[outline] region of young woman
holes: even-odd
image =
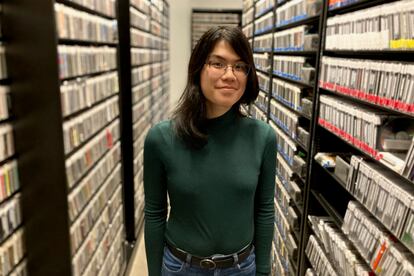
[[[242,115],[239,105],[252,103],[258,95],[258,83],[251,50],[248,41],[239,28],[217,27],[211,29],[202,36],[192,53],[189,64],[187,85],[171,120],[159,123],[150,130],[146,138],[144,149],[145,227],[145,240],[149,275],[270,275],[270,255],[274,224],[274,208],[273,204],[276,154],[276,140],[274,131],[267,124]],[[167,193],[171,209],[167,220]]]

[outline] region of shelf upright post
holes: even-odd
[[[319,37],[318,49],[316,57],[315,70],[315,79],[313,91],[313,97],[312,116],[311,121],[309,143],[307,161],[306,183],[304,189],[304,198],[303,207],[304,205],[303,215],[301,218],[301,228],[298,267],[299,265],[299,275],[305,275],[306,270],[305,263],[305,250],[309,235],[307,219],[309,208],[309,197],[311,190],[312,177],[313,158],[317,150],[316,148],[317,144],[315,141],[319,114],[319,93],[318,84],[320,69],[321,57],[323,53],[325,42],[325,37],[327,14],[328,4],[328,0],[323,0],[323,5],[322,12],[320,16],[318,29]]]
[[[274,46],[274,41],[273,36],[275,32],[276,18],[277,1],[274,1],[273,14],[272,33],[271,31],[272,37],[271,49],[270,56],[270,65],[268,74],[269,80],[268,102],[267,105],[267,121],[265,122],[269,123],[270,119],[270,104],[272,96],[273,84],[273,58],[274,54],[273,51],[275,44]]]
[[[130,257],[136,240],[135,233],[135,224],[134,215],[135,211],[134,200],[134,170],[133,163],[134,159],[133,138],[133,131],[132,106],[131,53],[130,22],[130,0],[118,0],[117,10],[118,24],[118,62],[119,84],[120,92],[119,94],[121,130],[121,148],[122,172],[124,214],[127,254],[127,261]]]
[[[252,44],[250,45],[251,47],[252,52],[254,55],[254,43],[256,35],[255,34],[255,16],[256,6],[254,2],[251,8],[253,9],[253,18],[251,22],[249,24],[251,23],[252,25],[253,30],[252,31]],[[251,105],[250,103],[247,107],[248,115],[251,116]],[[242,24],[244,23],[241,20]],[[242,27],[244,27],[243,25]],[[253,66],[255,66],[254,64]]]
[[[54,1],[13,0],[15,1],[3,1],[2,17],[3,17],[2,31],[8,42],[5,46],[9,73],[12,80],[10,87],[12,98],[13,114],[16,120],[14,129],[15,135],[15,146],[19,162],[19,177],[22,184],[22,195],[21,199],[28,273],[33,276],[55,275],[70,276],[72,269],[69,230],[66,174],[61,110],[57,36],[55,18]]]
[[[155,75],[153,71],[154,71],[154,61],[152,52],[156,47],[153,45],[151,45],[150,64],[151,64],[149,81],[150,81],[151,92],[149,96],[151,100],[151,103],[149,108],[150,120],[149,118],[151,127],[154,126],[155,122],[154,118],[155,116],[155,112],[153,108],[153,107],[156,103],[158,99],[155,99],[154,92],[156,91],[157,87],[153,86],[153,79]],[[150,2],[148,14],[148,19],[150,22],[150,27],[149,32],[153,37],[157,36],[152,32],[152,26],[151,24],[153,19],[153,15],[152,9],[156,8],[153,2]]]

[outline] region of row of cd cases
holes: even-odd
[[[212,27],[217,26],[240,26],[241,24],[240,12],[236,11],[228,10],[229,11],[223,10],[216,10],[218,11],[210,10],[192,10],[192,47],[193,49],[197,42],[204,33]]]
[[[304,56],[299,52],[316,50],[318,33],[308,36],[309,26],[302,26],[272,33],[276,1],[255,1],[244,1],[243,23],[243,30],[245,34],[251,41],[254,52],[254,60],[259,82],[260,91],[256,102],[250,106],[250,114],[254,117],[265,121],[269,119],[269,123],[276,132],[278,142],[277,149],[277,163],[275,181],[275,226],[272,250],[272,275],[296,275],[298,271],[298,257],[300,242],[301,217],[303,213],[303,191],[305,183],[307,166],[306,161],[309,143],[309,129],[312,113],[312,98],[315,79],[315,56]],[[277,23],[275,27],[280,27],[305,18],[314,16],[321,11],[320,1],[294,1],[276,8],[278,19],[285,15],[285,19]],[[297,51],[299,55],[289,56],[275,52]]]
[[[284,275],[277,273],[287,272],[295,274],[297,270],[297,260],[300,238],[300,222],[303,211],[303,190],[307,168],[306,163],[307,147],[300,142],[298,132],[299,131],[302,142],[308,143],[308,132],[303,128],[297,125],[296,120],[296,127],[284,120],[282,112],[291,113],[290,109],[285,107],[279,102],[273,98],[271,104],[270,124],[276,133],[278,143],[277,148],[277,163],[275,179],[275,197],[274,201],[275,209],[275,226],[273,242],[272,259],[272,270],[275,275]],[[258,100],[255,104],[250,106],[250,113],[252,117],[267,122],[267,112],[266,112],[268,100],[262,90],[259,95]],[[277,116],[276,111],[282,111]],[[298,116],[292,112],[291,115]],[[279,266],[284,267],[281,270]]]
[[[303,189],[306,177],[306,160],[309,136],[308,127],[309,121],[303,125],[301,113],[294,110],[291,99],[276,96],[273,92],[270,100],[266,91],[261,89],[257,100],[254,104],[250,106],[250,113],[252,117],[267,122],[267,117],[271,118],[269,122],[276,133],[278,143],[277,148],[277,163],[275,181],[275,227],[273,243],[272,266],[272,270],[275,275],[283,275],[276,272],[287,271],[293,274],[297,272],[297,260],[300,238],[300,222],[303,211]],[[299,100],[297,107],[305,107],[311,110],[312,101],[298,94],[297,97]],[[267,115],[267,107],[270,103],[270,113]],[[278,271],[278,265],[283,266],[283,270]],[[306,107],[306,101],[309,101],[310,107]],[[280,87],[273,90],[279,92]]]
[[[71,46],[60,46],[61,50],[61,76],[66,79],[62,86],[67,95],[71,95],[71,99],[61,103],[68,103],[68,110],[80,110],[71,106],[79,103],[89,107],[91,100],[93,108],[70,120],[65,129],[69,130],[68,140],[69,148],[76,147],[69,142],[76,142],[81,139],[73,139],[77,135],[87,139],[95,134],[96,147],[91,148],[91,152],[98,154],[92,156],[90,164],[97,164],[93,172],[98,172],[85,177],[87,185],[73,187],[76,182],[86,171],[81,169],[86,165],[82,163],[84,154],[74,154],[67,162],[67,166],[73,169],[68,172],[68,183],[75,193],[69,196],[69,208],[78,210],[90,205],[98,198],[97,202],[115,202],[111,197],[119,196],[119,192],[114,192],[110,189],[96,187],[97,179],[93,175],[115,175],[119,177],[116,165],[119,161],[120,153],[119,140],[118,103],[118,80],[116,74],[116,49],[107,41],[105,47],[85,47],[73,50]],[[134,181],[135,217],[137,235],[143,220],[142,147],[146,132],[150,128],[151,118],[155,122],[160,116],[152,118],[153,114],[149,112],[151,106],[159,110],[161,104],[167,102],[166,93],[161,87],[161,83],[165,83],[166,73],[169,68],[167,43],[168,31],[164,25],[167,21],[162,12],[163,1],[133,1],[130,8],[131,22],[131,64],[133,68],[131,72],[133,107],[134,163],[135,177]],[[86,273],[85,260],[90,260],[87,254],[81,254],[78,259],[74,258],[73,266],[76,273]],[[84,238],[77,230],[76,225],[86,225],[76,220],[71,233],[72,248],[77,248]],[[67,79],[78,75],[107,72],[91,78],[82,79],[83,84],[77,85]],[[102,139],[97,138],[100,134],[93,133],[93,129],[99,129],[103,126],[108,126],[102,130]],[[98,189],[112,191],[105,197],[99,195]],[[110,176],[104,181],[109,181],[111,185],[120,185],[119,181],[110,181]],[[82,217],[74,211],[70,210],[70,217]],[[89,135],[79,135],[80,131],[88,129]],[[80,59],[88,62],[82,66],[76,64]],[[88,121],[83,117],[89,113],[93,113]],[[78,128],[73,128],[72,121],[76,121]],[[70,162],[80,156],[80,162]],[[150,22],[152,24],[141,24],[144,16],[145,23]],[[72,95],[79,95],[75,100]],[[61,26],[69,26],[66,22]],[[101,218],[95,217],[98,222]],[[69,32],[59,31],[64,34]],[[70,14],[73,17],[73,9]],[[82,252],[82,248],[77,249]]]
[[[278,55],[274,53],[271,60],[270,51],[311,51],[316,49],[314,42],[310,43],[305,38],[309,28],[304,26],[286,30],[277,35],[269,32],[273,29],[273,8],[276,1],[257,1],[254,5],[252,1],[244,1],[243,26],[243,31],[250,40],[254,53],[254,60],[257,71],[260,89],[259,95],[255,104],[250,106],[250,112],[251,116],[269,123],[275,130],[278,142],[277,149],[277,164],[275,180],[275,227],[272,245],[272,275],[296,275],[298,271],[298,257],[300,242],[300,225],[303,212],[303,192],[306,176],[306,161],[309,138],[309,125],[312,114],[312,98],[315,73],[315,57]],[[291,1],[291,6],[302,5],[306,7],[308,1]],[[301,20],[307,16],[292,15],[290,23],[294,20]],[[318,34],[313,34],[311,41],[316,39]],[[278,48],[272,48],[273,39]],[[321,11],[319,6],[318,11],[314,11],[313,15]],[[268,114],[268,105],[270,105],[270,113]]]
[[[138,237],[144,218],[143,212],[144,202],[143,175],[143,148],[145,137],[148,131],[153,124],[165,118],[168,110],[169,95],[165,92],[169,90],[169,79],[168,75],[169,65],[168,60],[169,56],[168,45],[169,28],[168,21],[168,5],[158,5],[160,9],[153,9],[147,1],[131,1],[130,11],[131,23],[131,38],[137,37],[132,43],[131,54],[132,76],[133,127],[134,173],[134,200],[135,208],[134,212],[136,234]],[[160,12],[160,32],[154,32],[154,26],[149,23],[149,18],[158,18],[158,12]],[[152,34],[160,35],[161,40],[160,45],[150,42]]]
[[[257,1],[253,9],[253,1],[244,1],[243,29],[247,37],[254,36],[252,44],[255,52],[255,61],[261,90],[257,102],[250,109],[253,116],[266,121],[269,116],[272,125],[277,125],[276,131],[279,137],[278,154],[279,162],[277,171],[278,175],[283,174],[279,167],[284,167],[288,168],[287,164],[291,165],[286,177],[290,176],[297,171],[297,157],[291,154],[297,152],[298,142],[306,145],[300,125],[300,115],[310,117],[312,103],[300,97],[299,87],[305,85],[314,85],[314,72],[312,61],[300,56],[286,56],[277,52],[297,52],[315,50],[319,37],[311,33],[313,29],[308,26],[302,26],[291,28],[283,28],[279,18],[285,19],[290,16],[288,24],[306,18],[298,15],[298,11],[308,10],[316,11],[315,1],[289,1],[284,5],[278,1],[276,11],[276,24],[274,33],[268,33],[273,27],[273,5],[276,5],[276,1]],[[327,64],[319,83],[323,88],[362,99],[406,114],[411,112],[410,87],[411,73],[410,64],[398,62],[338,59],[323,57],[322,62]],[[368,140],[364,142],[351,138],[354,145],[375,158],[386,156],[388,162],[394,161],[392,169],[409,178],[411,174],[411,167],[407,166],[409,162],[400,162],[394,154],[385,153],[377,154],[377,136],[368,135]],[[404,12],[410,9],[409,1],[397,1],[396,3],[380,6],[369,12],[361,12],[355,15],[359,20],[368,14],[374,18],[384,10],[389,14],[397,16],[402,20],[411,20],[409,15],[405,16]],[[397,79],[387,81],[387,86],[393,81],[402,84],[397,90],[396,86],[386,91],[391,95],[378,95],[379,86],[375,89],[362,89],[369,85],[369,77],[373,78],[370,83],[379,84],[375,79],[381,79],[381,75],[386,76],[388,70]],[[389,40],[381,42],[381,49],[409,49],[410,45],[409,37],[399,36],[390,36]],[[275,253],[274,259],[278,261],[274,268],[276,274],[293,271],[288,268],[292,265],[284,255]],[[335,34],[331,37],[332,32],[328,32],[327,49],[343,49],[334,47],[335,43],[343,47],[341,41],[354,42],[362,40],[340,37]],[[343,78],[345,71],[331,71],[339,64],[340,69],[351,67],[350,72],[354,68],[361,71],[359,75],[370,73],[376,75],[363,78]],[[319,120],[319,124],[340,136],[344,133],[343,129],[338,129],[338,124],[332,125],[332,122],[326,122],[323,108],[321,108],[322,116]],[[375,43],[377,36],[370,38],[364,37],[363,42],[370,41],[372,45],[347,45],[348,49],[378,49]],[[337,109],[341,106],[342,102],[331,98],[329,102],[331,106]],[[345,22],[328,18],[328,30],[332,24],[340,25]],[[359,80],[358,85],[347,86],[340,83],[349,81]],[[396,32],[407,34],[403,28],[409,26],[404,24]],[[347,131],[352,133],[353,137],[367,138],[355,132]],[[281,248],[296,248],[284,242]],[[392,93],[393,89],[401,92],[403,96],[397,98],[398,93]],[[290,195],[296,196],[294,187],[293,189],[288,190]],[[326,81],[328,71],[331,79],[335,78],[335,81]],[[270,113],[267,117],[267,105],[270,100]],[[341,16],[347,21],[353,14]],[[343,111],[350,115],[358,110],[354,110]],[[268,77],[269,69],[273,70],[271,79]],[[389,141],[386,145],[391,149],[393,142]],[[273,50],[273,61],[268,57]],[[315,14],[319,14],[321,6],[319,2],[318,10]],[[276,243],[276,248],[280,249],[280,242]],[[411,143],[400,142],[409,147]],[[328,100],[321,100],[323,106]],[[383,118],[378,120],[383,122],[387,120]],[[370,69],[365,70],[362,66],[366,66]],[[368,82],[366,86],[361,80]],[[349,139],[349,133],[344,139]],[[286,139],[286,134],[291,139]],[[310,9],[304,7],[310,5]],[[289,82],[283,81],[289,78]],[[365,35],[359,34],[360,38]],[[384,29],[383,33],[389,29]],[[268,87],[272,87],[271,92]],[[361,112],[360,117],[364,117]],[[298,3],[302,2],[303,6]]]
[[[401,51],[414,49],[411,26],[414,19],[411,10],[413,1],[396,1],[396,2],[378,6],[368,9],[329,17],[326,23],[326,33],[325,50],[380,50]],[[243,15],[243,31],[249,39],[254,35],[262,35],[259,42],[255,43],[254,48],[265,50],[271,48],[272,35],[268,33],[274,28],[278,31],[286,28],[289,24],[317,17],[321,12],[323,1],[319,0],[312,1],[306,0],[298,0],[290,1],[276,8],[276,14],[272,11],[276,1],[262,0],[255,3],[255,9],[249,8]],[[274,38],[276,45],[274,51],[296,51],[298,46],[305,50],[309,50],[316,38],[313,29],[304,28],[300,34],[299,29],[286,30],[276,34]],[[302,43],[295,43],[297,36],[301,36]],[[276,24],[274,25],[274,17],[276,15]],[[256,14],[252,15],[255,10]]]
[[[326,170],[350,194],[354,201],[350,201],[342,223],[335,223],[338,236],[334,237],[326,232],[327,224],[333,224],[330,218],[310,218],[311,221],[319,220],[319,226],[324,225],[322,233],[313,226],[314,234],[307,245],[306,254],[313,268],[307,270],[307,275],[320,275],[322,270],[328,270],[335,274],[360,275],[412,275],[414,265],[413,258],[413,196],[412,183],[413,159],[412,155],[413,139],[413,68],[407,53],[414,49],[410,26],[413,18],[413,1],[394,1],[384,4],[374,1],[371,7],[341,14],[335,16],[335,10],[365,3],[361,1],[330,1],[328,3],[329,11],[326,26],[326,35],[325,54],[321,59],[321,69],[319,79],[319,89],[324,95],[320,95],[320,112],[317,124],[366,155],[351,155],[347,153],[318,153],[314,158],[323,167],[334,167],[334,172]],[[347,257],[336,255],[332,243],[336,244]],[[369,54],[360,58],[352,54],[357,52]],[[330,236],[330,240],[321,240],[322,237]],[[340,52],[344,55],[334,56]],[[363,28],[370,25],[368,29]]]
[[[278,273],[283,271],[295,274],[297,270],[297,260],[300,238],[300,222],[303,211],[303,190],[306,177],[306,171],[307,167],[306,163],[308,136],[309,134],[305,126],[299,126],[299,115],[294,112],[280,101],[274,98],[270,99],[270,112],[269,117],[266,111],[269,99],[263,91],[260,91],[257,102],[250,106],[250,113],[252,117],[267,122],[267,118],[270,117],[270,124],[276,133],[278,144],[276,149],[277,153],[277,162],[275,180],[275,227],[273,243],[272,264],[272,270],[275,275],[283,275]],[[284,267],[281,271],[277,270],[279,265]]]
[[[111,244],[117,257],[109,270],[114,266],[124,267],[125,257],[122,251],[122,242],[115,241],[123,237],[123,231],[121,166],[119,104],[119,88],[117,72],[117,49],[118,37],[117,22],[115,10],[107,15],[94,14],[80,10],[69,3],[56,3],[55,7],[58,41],[59,74],[61,79],[61,97],[63,120],[64,142],[66,157],[66,174],[68,189],[68,210],[70,225],[70,237],[73,275],[98,275],[104,273],[104,260],[110,255],[106,243]],[[107,4],[115,6],[116,2],[105,0]],[[105,258],[95,258],[101,254]]]
[[[308,244],[306,252],[314,270],[309,275],[321,274],[321,268],[328,269],[337,273],[357,273],[361,275],[412,275],[414,262],[413,231],[413,200],[414,192],[412,188],[413,174],[413,98],[413,65],[408,53],[412,52],[413,46],[412,32],[413,8],[413,1],[394,1],[384,4],[373,1],[372,7],[327,17],[325,54],[321,59],[321,70],[319,79],[320,103],[319,126],[332,133],[364,155],[351,155],[344,153],[319,153],[314,158],[324,167],[334,167],[333,175],[338,183],[345,188],[354,200],[349,203],[342,225],[336,225],[344,235],[334,238],[334,243],[351,244],[350,249],[363,264],[357,266],[345,258],[341,263],[325,242]],[[349,5],[356,6],[363,1],[352,1],[348,3],[341,1],[328,1],[329,10],[345,8]],[[368,54],[365,56],[352,56],[356,52]],[[344,25],[352,28],[345,31]],[[348,268],[350,272],[345,272],[344,267]],[[344,55],[334,56],[340,52]],[[370,25],[368,29],[363,28]]]
[[[289,26],[298,22],[305,20],[316,20],[321,13],[323,1],[321,0],[297,0],[287,1],[265,0],[261,0],[254,3],[251,1],[245,1],[244,9],[242,19],[243,33],[252,41],[253,36],[263,35],[264,41],[267,38],[272,36],[270,32],[274,29],[278,31],[289,28]],[[307,49],[311,47],[310,43],[315,40],[315,31],[306,29],[305,32],[307,33],[305,47]],[[278,43],[278,48],[274,51],[290,51],[296,49],[293,49],[285,43],[284,44]],[[279,33],[279,42],[285,41],[287,36],[295,32],[294,30]],[[261,44],[260,48],[268,48],[272,44],[260,43]],[[254,47],[257,49],[259,44],[255,44]]]
[[[122,233],[123,218],[117,215],[122,209],[122,201],[119,200],[121,183],[120,172],[120,130],[118,96],[119,91],[118,78],[116,74],[117,65],[116,58],[117,30],[117,22],[113,13],[109,18],[91,14],[63,4],[55,4],[57,30],[59,41],[60,78],[66,80],[61,83],[62,114],[67,114],[63,123],[66,158],[66,174],[69,191],[68,198],[72,263],[73,274],[78,275],[100,273],[95,267],[102,268],[102,259],[95,261],[95,251],[106,256],[109,252],[105,250],[104,244],[115,240],[118,230]],[[81,46],[64,44],[66,40],[86,42]],[[122,254],[117,262],[124,262]],[[122,247],[118,247],[114,251],[121,252]],[[85,61],[83,66],[78,62]],[[96,73],[95,77],[89,76]]]
[[[412,207],[413,197],[412,183],[401,182],[399,178],[393,173],[366,156],[354,155],[347,153],[318,153],[315,157],[316,162],[338,184],[329,183],[329,185],[340,185],[349,192],[351,196],[343,216],[338,215],[332,206],[332,200],[325,199],[325,209],[329,215],[325,217],[309,215],[308,220],[312,230],[305,252],[312,267],[307,271],[308,275],[322,275],[326,270],[332,275],[412,275],[414,266],[413,249],[413,233],[414,212]],[[314,192],[315,196],[320,197],[319,192]],[[335,167],[333,171],[329,168]]]
[[[258,1],[251,7],[246,0],[243,30],[246,36],[251,37],[260,89],[259,95],[255,104],[251,106],[250,111],[254,117],[269,119],[269,123],[275,130],[278,139],[277,152],[277,164],[275,182],[275,207],[276,213],[272,260],[272,274],[277,275],[296,275],[298,271],[298,257],[300,242],[301,217],[303,213],[303,191],[306,178],[307,166],[306,161],[309,143],[309,130],[312,114],[312,103],[313,87],[315,83],[315,61],[318,33],[309,34],[308,30],[313,30],[312,26],[301,26],[292,28],[284,27],[293,22],[318,15],[321,9],[321,1],[291,1],[284,5],[275,1]],[[276,27],[282,30],[273,32],[274,10],[276,4],[276,18],[285,19],[276,22]],[[297,55],[285,55],[276,52],[297,51]],[[302,51],[315,51],[315,55],[301,55]],[[267,115],[268,105],[271,111]]]

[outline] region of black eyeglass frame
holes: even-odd
[[[251,70],[252,66],[246,63],[244,63],[246,66],[247,67],[247,71],[245,73],[246,78],[249,74]],[[234,71],[234,65],[229,65],[227,63],[225,68],[223,68],[224,70],[224,74],[229,66],[230,68],[231,66],[233,73]],[[212,65],[212,61],[209,61],[205,63],[207,65],[211,67]],[[218,69],[220,68],[215,68]]]

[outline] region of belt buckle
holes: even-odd
[[[213,260],[206,258],[207,259],[202,259],[200,262],[200,267],[206,269],[214,269],[216,268],[216,264]]]

